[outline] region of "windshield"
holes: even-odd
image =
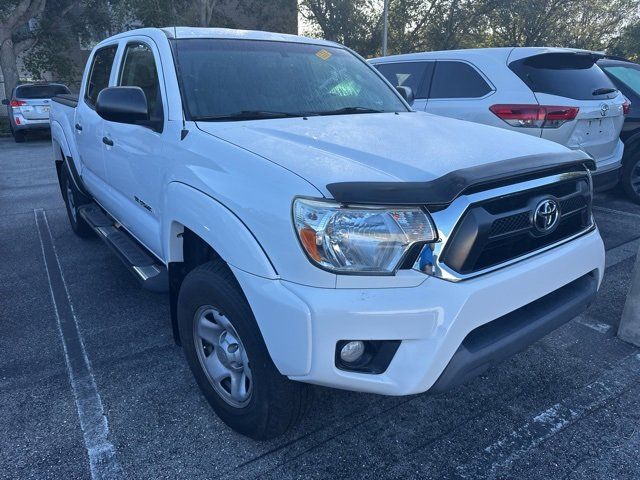
[[[216,120],[270,118],[324,114],[385,112],[408,111],[392,89],[364,62],[345,49],[297,43],[227,39],[181,39],[173,42],[187,111],[191,120]]]
[[[602,68],[612,76],[620,81],[637,94],[640,95],[640,71],[637,67],[617,66],[605,66]]]
[[[60,94],[69,94],[70,92],[68,88],[62,85],[27,85],[17,87],[15,95],[17,98],[30,99],[48,99]]]

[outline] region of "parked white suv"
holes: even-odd
[[[534,47],[510,47],[428,52],[385,57],[369,60],[393,84],[411,88],[415,98],[413,108],[431,113],[509,129],[551,140],[573,149],[581,149],[594,158],[598,167],[594,175],[594,184],[599,191],[614,186],[619,177],[624,146],[619,137],[629,105],[625,98],[595,63],[602,55],[582,50]]]
[[[287,430],[305,409],[309,393],[305,383],[390,395],[404,395],[453,387],[521,349],[583,311],[594,298],[604,271],[604,246],[591,214],[591,159],[582,151],[571,151],[555,143],[486,126],[415,112],[375,69],[345,47],[327,41],[277,34],[217,29],[137,29],[98,43],[88,60],[79,97],[56,97],[51,116],[54,159],[71,226],[78,235],[96,234],[112,248],[145,288],[169,293],[173,329],[201,390],[221,418],[235,429],[254,438],[268,438]]]

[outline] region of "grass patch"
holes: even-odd
[[[8,117],[0,117],[0,134],[10,134],[10,130],[9,121]]]

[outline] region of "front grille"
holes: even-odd
[[[591,225],[591,192],[587,176],[573,179],[475,203],[466,210],[449,239],[441,256],[441,261],[459,274],[471,274],[509,261],[552,245],[588,229]],[[555,200],[559,207],[560,213],[557,225],[550,233],[541,233],[534,225],[532,220],[536,206],[543,200],[550,198]]]

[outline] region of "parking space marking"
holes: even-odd
[[[59,332],[64,352],[67,369],[86,449],[88,454],[91,477],[95,480],[109,480],[123,478],[123,473],[116,456],[115,446],[108,440],[109,430],[108,423],[79,328],[47,219],[44,209],[33,209],[39,237],[53,305]]]
[[[634,363],[638,354],[632,354],[604,374],[600,379],[581,388],[572,396],[533,416],[531,420],[481,451],[471,462],[461,465],[456,468],[458,474],[463,478],[482,478],[489,479],[506,478],[504,470],[542,443],[626,392],[640,381],[640,371]]]
[[[603,323],[599,322],[592,322],[588,315],[580,315],[574,319],[575,321],[580,324],[598,332],[599,333],[604,334],[608,332],[613,326]]]

